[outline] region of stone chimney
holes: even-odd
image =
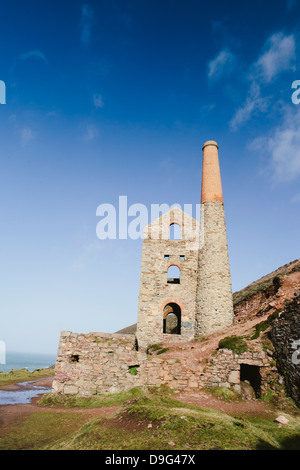
[[[223,202],[222,186],[221,181],[218,152],[218,144],[214,141],[207,141],[203,146],[203,160],[202,181],[201,204],[202,204],[208,201],[218,201]]]
[[[203,146],[202,188],[201,199],[200,244],[198,266],[198,276],[196,300],[196,336],[212,333],[232,325],[233,321],[233,306],[231,280],[228,251],[223,198],[217,143],[213,141],[207,141]]]

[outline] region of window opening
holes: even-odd
[[[172,223],[170,226],[169,239],[172,240],[181,240],[181,229],[180,225],[176,223]]]
[[[179,267],[175,265],[171,265],[168,269],[167,279],[167,283],[175,284],[179,284],[180,282],[180,269]]]

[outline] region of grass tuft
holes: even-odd
[[[247,351],[248,349],[246,341],[242,339],[243,338],[233,335],[235,336],[226,337],[220,340],[218,347],[220,349],[229,349],[236,353],[237,354],[241,354]]]

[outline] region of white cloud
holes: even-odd
[[[297,0],[287,0],[287,5],[286,3],[287,10],[288,12],[294,8],[297,4]]]
[[[32,50],[22,54],[18,57],[22,60],[26,60],[33,57],[37,59],[39,59],[45,62],[46,63],[47,61],[46,57],[41,51],[37,49],[38,50]]]
[[[55,111],[50,111],[48,112],[47,112],[46,116],[49,117],[55,117],[59,114]]]
[[[250,84],[248,92],[245,100],[236,112],[230,122],[230,128],[235,131],[240,126],[251,119],[255,115],[267,112],[274,98],[270,96],[264,96],[267,85],[275,81],[282,72],[290,70],[295,70],[296,50],[295,38],[293,34],[287,35],[281,32],[277,32],[269,37],[264,46],[263,51],[255,62],[248,68],[247,79]]]
[[[48,62],[46,57],[45,54],[38,49],[34,49],[36,50],[31,50],[19,55],[16,59],[12,65],[11,70],[13,73],[18,66],[21,61],[25,61],[29,60],[33,58],[35,60],[39,60],[45,63],[45,64]],[[16,85],[16,83],[13,83],[14,88]]]
[[[24,147],[25,147],[31,143],[35,138],[36,137],[36,133],[32,131],[32,129],[28,127],[24,127],[20,129],[21,142],[21,146]]]
[[[266,42],[264,49],[264,51],[253,66],[253,72],[255,79],[259,78],[266,83],[270,83],[282,72],[290,70],[295,71],[296,49],[295,39],[293,34],[287,35],[281,32],[272,35]]]
[[[93,96],[93,100],[94,106],[97,108],[95,109],[102,108],[103,108],[104,105],[102,97],[100,94],[94,94]]]
[[[85,142],[90,142],[95,139],[98,135],[98,131],[97,127],[93,124],[88,124],[86,127],[83,135],[82,138]]]
[[[92,26],[94,18],[94,12],[91,6],[87,4],[83,4],[81,10],[81,41],[82,45],[87,46],[90,44],[91,38],[91,34]]]
[[[233,117],[230,122],[230,128],[233,130],[237,130],[237,128],[246,122],[249,121],[252,116],[257,113],[266,111],[268,104],[269,99],[261,96],[261,90],[259,85],[255,81],[251,85],[247,98],[243,105],[238,109]]]
[[[236,58],[234,54],[227,48],[225,48],[219,52],[219,53],[214,59],[209,62],[208,67],[208,78],[211,80],[217,80],[224,76],[230,75],[234,69],[236,65]]]
[[[103,246],[99,240],[98,239],[86,244],[82,247],[82,251],[80,255],[74,260],[72,264],[72,268],[76,269],[80,269],[83,268],[91,262],[94,261],[96,256],[103,250]]]
[[[274,183],[281,182],[287,182],[292,181],[300,177],[300,135],[299,131],[300,125],[300,110],[296,112],[290,108],[286,110],[281,124],[274,128],[267,137],[262,137],[253,141],[253,148],[265,153],[270,156],[270,170],[272,179]]]

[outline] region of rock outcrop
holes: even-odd
[[[243,322],[254,318],[272,314],[277,310],[283,309],[285,300],[291,300],[300,286],[300,260],[296,260],[281,267],[275,271],[263,277],[241,290],[233,294],[234,311],[235,317],[235,322]]]
[[[287,303],[284,309],[280,314],[279,318],[272,322],[270,330],[270,336],[275,349],[274,357],[276,361],[277,368],[284,379],[286,390],[289,396],[291,396],[295,403],[300,407],[300,290],[295,295],[293,300]]]

